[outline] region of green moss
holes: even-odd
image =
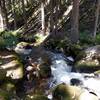
[[[86,53],[84,51],[80,51],[80,53],[77,53],[76,59],[74,60],[78,61],[83,58],[86,57]]]
[[[25,47],[26,46],[30,44],[26,42],[21,42],[16,45]]]
[[[11,47],[15,46],[18,42],[18,40],[17,36],[16,36],[12,34],[14,32],[8,31],[4,31],[0,32],[0,49]]]
[[[56,87],[55,88],[53,94],[53,100],[72,100],[70,93],[70,91],[68,87],[66,86],[68,85],[62,84],[61,84]]]
[[[100,69],[100,65],[98,61],[97,62],[94,60],[79,60],[75,65],[76,69],[80,71],[84,71],[89,72],[90,71],[91,72],[92,71],[93,72]]]
[[[37,95],[29,96],[28,94],[27,98],[24,99],[27,100],[49,100],[46,96],[42,95]]]

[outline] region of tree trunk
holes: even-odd
[[[97,30],[99,17],[100,5],[100,0],[97,0],[96,9],[95,16],[95,20],[94,29],[93,36],[95,39]]]
[[[55,24],[55,30],[54,28],[55,32],[55,36],[58,32],[58,23],[59,17],[58,19],[59,11],[59,5],[60,1],[59,0],[55,0],[56,4],[56,10],[55,15],[55,19],[54,23],[55,21],[54,26]]]
[[[4,30],[3,18],[1,10],[1,5],[0,7],[0,30]]]
[[[1,0],[1,9],[2,15],[4,20],[3,21],[5,29],[8,29],[9,25],[8,19],[7,8],[6,10],[5,0]]]
[[[43,1],[45,0],[42,0],[41,3],[41,18],[42,30],[42,31],[45,36],[46,32],[45,21],[45,13],[44,6],[44,2]]]
[[[24,0],[22,0],[22,4],[23,16],[25,28],[26,30],[28,28],[27,23],[26,13],[25,9],[25,5]]]
[[[77,43],[79,39],[79,0],[73,0],[73,6],[71,20],[71,37],[70,35],[72,43]]]
[[[17,27],[17,21],[15,8],[15,0],[12,0],[12,10],[14,22],[14,28],[16,31]]]
[[[54,29],[54,21],[53,16],[54,18],[53,9],[53,0],[50,0],[50,32],[53,33]]]

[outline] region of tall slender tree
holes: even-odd
[[[22,0],[22,4],[23,16],[25,28],[26,30],[28,28],[27,23],[26,13],[25,6],[25,0]]]
[[[8,29],[9,26],[8,17],[6,6],[6,1],[5,0],[1,0],[0,5],[1,3],[1,10],[3,18],[3,21],[5,29]]]
[[[99,17],[100,11],[100,0],[97,0],[96,8],[95,17],[95,22],[94,27],[93,36],[95,39],[97,30]]]
[[[53,20],[54,15],[54,13],[53,15],[54,11],[53,0],[50,0],[50,32],[53,33],[54,29],[54,18]]]
[[[73,43],[77,43],[79,38],[79,1],[81,0],[73,0],[73,6],[71,20],[71,33],[70,38],[71,36],[71,40]]]
[[[4,30],[3,18],[1,9],[1,5],[0,7],[0,30]]]
[[[46,34],[46,30],[45,21],[45,4],[44,0],[41,0],[41,21],[42,27],[42,31],[44,35]]]
[[[56,5],[55,6],[56,11],[55,14],[55,22],[54,20],[55,24],[55,34],[57,34],[58,26],[58,21],[59,17],[58,19],[59,14],[59,10],[60,6],[59,8],[60,0],[55,0]]]
[[[12,0],[12,11],[14,22],[14,29],[17,29],[17,21],[15,8],[16,5],[15,0]]]

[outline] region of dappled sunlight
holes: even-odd
[[[99,13],[100,7],[100,0],[0,0],[0,100],[59,100],[99,100],[100,98],[100,39],[100,30],[99,19],[100,11]]]

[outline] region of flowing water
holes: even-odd
[[[76,84],[73,85],[77,85],[88,90],[88,91],[92,91],[93,92],[100,98],[100,77],[93,74],[84,73],[72,72],[72,65],[68,65],[69,62],[73,63],[72,62],[74,61],[73,58],[69,57],[65,57],[63,54],[57,53],[52,53],[52,63],[51,68],[53,77],[53,81],[51,83],[51,87],[53,87],[59,84],[64,83],[69,84],[69,85],[73,84],[74,80],[76,80]]]

